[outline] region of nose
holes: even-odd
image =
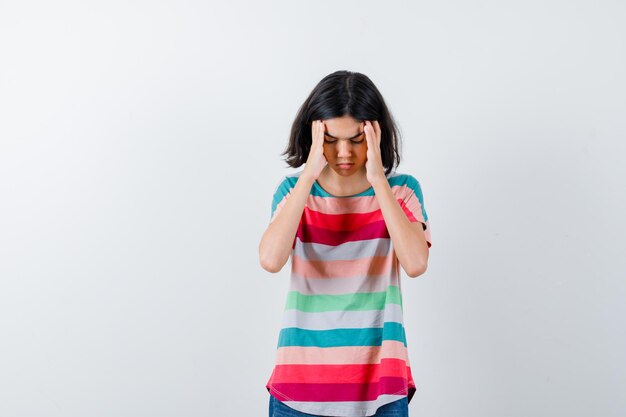
[[[337,155],[339,158],[344,157],[350,156],[352,147],[351,142],[348,140],[338,140],[337,147]]]

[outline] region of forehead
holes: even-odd
[[[350,135],[355,134],[361,131],[363,127],[363,123],[355,119],[350,116],[343,116],[336,118],[328,119],[324,120],[325,132],[329,133],[333,135]]]

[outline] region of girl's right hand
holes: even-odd
[[[312,143],[306,163],[304,171],[305,175],[310,175],[313,180],[317,180],[321,173],[328,163],[324,154],[324,150],[323,146],[324,142],[324,123],[320,120],[316,120],[312,122]]]

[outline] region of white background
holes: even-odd
[[[158,1],[48,2],[0,1],[0,417],[166,416],[267,416],[268,393],[264,387],[271,372],[289,277],[288,266],[275,276],[264,271],[258,263],[258,242],[269,220],[272,194],[281,176],[292,172],[280,158],[296,111],[321,77],[340,69],[363,72],[378,86],[403,131],[403,162],[397,170],[414,175],[421,183],[433,237],[428,271],[415,280],[402,276],[409,354],[418,390],[409,407],[411,415],[429,417],[623,416],[626,405],[626,341],[625,170],[626,140],[626,4],[622,1],[511,1],[377,2],[369,1],[196,2]]]

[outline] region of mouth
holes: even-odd
[[[352,163],[338,163],[337,166],[341,169],[348,169],[353,165],[355,165]]]

